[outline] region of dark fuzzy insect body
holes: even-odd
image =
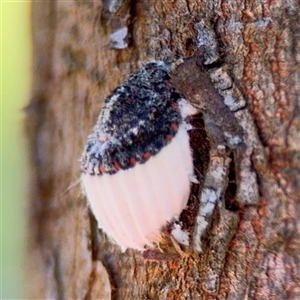
[[[120,170],[125,170],[132,167],[137,163],[144,163],[152,156],[156,155],[160,150],[170,142],[177,132],[180,124],[183,120],[178,106],[178,102],[181,98],[172,85],[168,73],[168,67],[162,62],[156,63],[149,63],[132,74],[121,86],[117,87],[107,99],[92,133],[88,138],[82,159],[82,172],[94,175],[100,175],[104,173],[113,174]]]

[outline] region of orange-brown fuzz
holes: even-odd
[[[169,102],[171,106],[174,110],[178,111],[179,107],[180,106],[176,103],[172,101],[169,101]]]
[[[171,141],[173,137],[173,135],[172,134],[168,134],[166,137],[166,141]]]
[[[175,131],[179,130],[178,129],[178,124],[174,122],[171,124],[171,128]]]
[[[142,157],[144,160],[148,160],[151,156],[152,155],[148,152],[147,152],[143,154]]]
[[[113,160],[113,164],[116,170],[119,170],[120,168],[120,167],[119,163],[115,160]]]
[[[98,168],[98,169],[101,175],[102,174],[104,173],[104,169],[103,165],[100,164]]]
[[[136,159],[133,157],[131,157],[129,161],[129,165],[132,166],[134,166],[136,163]]]

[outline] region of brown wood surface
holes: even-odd
[[[27,109],[27,127],[32,148],[32,187],[30,213],[30,237],[29,241],[30,281],[29,298],[34,299],[269,299],[300,299],[300,154],[300,111],[299,107],[300,73],[300,15],[299,2],[282,0],[266,1],[213,1],[209,0],[183,1],[119,1],[123,5],[117,13],[104,13],[102,1],[55,1],[32,2],[33,52],[33,76],[32,99]],[[239,88],[246,100],[249,119],[254,121],[248,141],[257,140],[262,145],[263,161],[254,152],[250,167],[255,174],[259,188],[258,203],[237,206],[234,215],[239,216],[232,236],[226,238],[226,228],[220,229],[220,234],[229,243],[219,244],[220,255],[213,255],[218,249],[206,247],[204,253],[198,256],[193,255],[169,262],[146,262],[137,251],[130,250],[122,254],[116,246],[112,245],[98,229],[79,184],[81,152],[86,138],[97,118],[103,101],[124,78],[143,63],[155,60],[174,61],[179,58],[192,56],[196,50],[193,41],[196,35],[195,24],[201,20],[209,23],[215,32],[221,56],[233,81]],[[109,34],[116,20],[126,20],[130,34],[128,47],[119,51],[110,47]],[[226,212],[219,220],[226,225]],[[210,280],[216,283],[214,288],[209,287]]]

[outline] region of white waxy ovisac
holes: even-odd
[[[154,242],[159,240],[161,229],[169,222],[173,219],[179,216],[182,211],[186,206],[189,197],[190,189],[190,178],[194,173],[193,169],[192,156],[189,143],[189,136],[186,129],[187,125],[183,124],[179,127],[178,132],[171,142],[167,145],[156,155],[151,157],[148,161],[143,164],[138,164],[127,170],[121,170],[114,175],[104,174],[101,176],[93,176],[89,174],[82,174],[82,179],[87,197],[99,225],[121,248],[124,252],[127,248],[132,248],[140,250],[144,250],[145,245],[152,246]]]
[[[186,121],[187,117],[198,112],[174,89],[168,71],[170,66],[158,61],[146,65],[133,73],[107,97],[92,133],[88,136],[81,160],[82,182],[88,201],[101,229],[124,251],[128,248],[140,250],[145,250],[145,246],[151,247],[161,240],[161,234],[164,227],[172,228],[172,224],[179,216],[188,203],[191,182],[197,182],[194,173],[192,155],[188,132],[193,127]],[[170,234],[180,242],[187,243],[188,236],[177,229]]]

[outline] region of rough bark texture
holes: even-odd
[[[44,299],[300,299],[300,154],[300,111],[299,107],[300,73],[300,11],[298,2],[281,0],[267,1],[212,1],[208,0],[186,1],[104,1],[62,1],[33,2],[33,69],[34,81],[31,103],[28,107],[27,127],[32,143],[32,161],[34,168],[30,214],[30,245],[31,283],[30,298]],[[246,100],[245,110],[236,115],[241,126],[247,129],[246,141],[253,151],[245,156],[237,151],[233,156],[219,155],[225,165],[231,164],[227,176],[239,187],[239,178],[233,178],[236,168],[232,162],[243,162],[238,168],[241,179],[250,169],[258,186],[258,200],[248,202],[247,191],[225,194],[226,208],[221,205],[213,213],[210,238],[205,241],[203,254],[186,256],[170,262],[146,262],[137,251],[129,250],[122,254],[117,247],[111,244],[97,227],[78,182],[80,171],[79,161],[85,140],[96,120],[103,100],[129,74],[140,65],[153,59],[172,62],[179,58],[193,56],[197,49],[197,37],[201,22],[212,28],[216,36],[218,50],[232,80]],[[127,24],[129,32],[128,47],[117,49],[112,46],[109,36],[121,24]],[[210,154],[211,166],[215,154],[212,150]]]

